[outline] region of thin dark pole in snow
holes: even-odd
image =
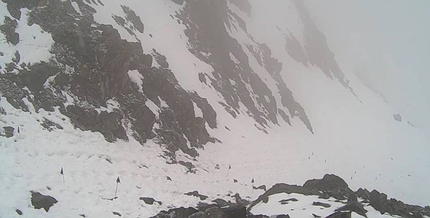
[[[63,167],[61,167],[61,169],[60,174],[61,174],[63,179],[63,183],[65,183],[65,180]]]
[[[226,177],[228,177],[229,173],[230,168],[231,170],[231,165],[229,165],[229,166]]]
[[[120,178],[118,177],[116,181],[117,185],[116,183],[115,197],[116,199],[117,197],[118,184],[120,183]]]
[[[254,185],[254,178],[252,178],[251,183],[252,192],[253,194],[254,187],[253,183]]]

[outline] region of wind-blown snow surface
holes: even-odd
[[[58,112],[32,111],[27,113],[13,108],[5,99],[1,97],[0,105],[8,114],[0,114],[0,126],[20,127],[20,133],[11,138],[0,138],[0,193],[8,197],[0,199],[0,217],[9,217],[19,208],[27,217],[75,217],[81,213],[89,217],[109,217],[114,210],[128,217],[146,217],[156,214],[159,210],[171,207],[195,205],[200,200],[182,193],[196,190],[208,196],[210,200],[237,192],[254,200],[262,191],[252,191],[250,182],[253,177],[257,184],[271,185],[280,182],[302,184],[306,179],[321,177],[328,172],[344,177],[353,190],[359,187],[375,188],[407,203],[426,205],[430,200],[430,162],[428,158],[430,151],[430,132],[394,120],[392,115],[397,112],[358,81],[351,72],[344,71],[357,97],[338,82],[330,79],[318,68],[312,66],[308,68],[292,59],[285,50],[285,35],[293,34],[303,46],[302,25],[293,3],[286,1],[282,7],[257,0],[250,1],[253,7],[252,19],[232,4],[228,4],[231,9],[247,22],[248,35],[239,28],[229,33],[242,44],[249,43],[248,33],[259,43],[266,43],[276,58],[283,63],[282,76],[294,94],[294,98],[304,107],[316,134],[311,134],[298,118],[292,119],[292,127],[283,121],[278,125],[270,125],[267,135],[254,127],[255,120],[247,116],[245,110],[235,119],[217,102],[224,100],[218,93],[197,81],[198,72],[212,73],[212,67],[199,60],[188,51],[184,26],[171,18],[181,7],[169,1],[149,0],[144,2],[133,0],[104,1],[105,6],[93,5],[98,12],[95,16],[97,22],[110,24],[117,28],[123,38],[132,41],[141,40],[145,52],[154,49],[166,56],[172,71],[185,89],[197,91],[201,96],[207,98],[217,113],[218,129],[208,129],[211,135],[219,139],[223,143],[207,144],[196,161],[178,151],[178,160],[191,161],[197,168],[196,174],[188,173],[183,166],[165,164],[162,147],[150,141],[142,147],[137,141],[109,143],[99,133],[85,132],[73,128],[68,119]],[[120,4],[132,7],[145,24],[145,33],[133,36],[116,24],[110,15],[114,14],[123,16]],[[30,190],[54,196],[59,202],[47,213],[41,210],[34,210],[30,205]],[[65,129],[44,130],[39,123],[44,117],[59,124]],[[143,196],[153,197],[163,202],[162,205],[148,206],[138,199]],[[113,201],[102,200],[102,197],[113,197],[117,175],[121,178],[117,199]],[[263,69],[257,65],[251,54],[247,53],[254,71],[264,78]],[[62,166],[65,172],[65,184],[59,172]],[[15,53],[3,45],[6,55]],[[49,58],[42,48],[40,58]],[[40,45],[51,40],[49,35]],[[228,165],[233,166],[227,176]],[[173,181],[167,180],[168,175]]]

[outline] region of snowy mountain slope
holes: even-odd
[[[112,209],[126,211],[128,216],[146,217],[169,207],[195,205],[199,199],[182,195],[186,192],[197,190],[213,199],[231,192],[254,198],[259,194],[252,191],[250,182],[253,177],[260,184],[272,185],[281,181],[300,184],[306,180],[330,172],[346,178],[353,189],[360,187],[375,188],[408,203],[428,204],[430,195],[428,171],[430,164],[428,160],[428,130],[415,128],[392,119],[396,112],[363,85],[346,69],[341,70],[321,33],[300,1],[275,1],[267,3],[260,1],[187,1],[181,4],[169,1],[44,1],[39,4],[4,0],[0,4],[2,17],[0,86],[1,100],[1,127],[13,127],[15,136],[8,138],[0,137],[2,165],[3,192],[13,196],[13,200],[1,203],[6,207],[1,211],[6,217],[18,207],[26,214],[42,217],[64,214],[71,217],[81,213],[90,216],[112,216]],[[28,207],[30,190],[52,193],[60,202],[47,213]],[[116,176],[121,177],[120,198],[111,202],[100,197],[113,197]],[[137,200],[143,196],[150,196],[164,203],[159,206],[148,206]],[[66,184],[58,173],[61,166],[66,169]],[[13,38],[15,31],[19,36],[18,44]],[[232,168],[226,175],[229,164]]]

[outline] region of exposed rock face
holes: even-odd
[[[205,122],[212,128],[216,128],[216,113],[204,98],[195,93],[189,93],[180,86],[163,55],[156,52],[156,61],[160,62],[161,68],[152,67],[152,56],[143,52],[141,43],[122,40],[117,30],[111,26],[99,24],[94,21],[93,15],[97,11],[91,6],[96,3],[78,1],[74,2],[79,6],[79,14],[69,1],[46,0],[42,6],[33,2],[3,0],[12,16],[1,27],[2,33],[8,35],[10,43],[16,44],[14,32],[16,20],[21,18],[20,8],[29,8],[29,23],[38,25],[45,31],[51,34],[54,42],[51,48],[52,57],[50,61],[27,65],[17,66],[12,62],[0,77],[0,92],[15,107],[25,111],[29,110],[21,99],[26,98],[34,105],[36,110],[43,109],[51,112],[56,107],[72,121],[78,129],[96,131],[102,133],[107,141],[112,142],[118,139],[129,140],[125,130],[130,128],[134,138],[142,144],[149,139],[157,138],[159,143],[165,145],[170,154],[180,150],[193,156],[199,155],[194,147],[200,147],[207,143],[216,141],[207,132]],[[144,24],[138,15],[130,7],[122,6],[125,17],[115,16],[114,20],[131,34],[144,33]],[[137,71],[142,77],[143,91],[129,78],[128,71]],[[149,100],[161,109],[157,117],[146,105]],[[203,110],[204,118],[195,117],[193,101]],[[112,101],[120,105],[111,111],[102,110]],[[73,103],[67,102],[67,96],[72,97]],[[12,73],[12,70],[18,70],[18,74]],[[162,107],[162,100],[168,107]],[[26,86],[29,91],[22,89]],[[15,59],[19,60],[19,53]]]
[[[205,1],[189,0],[180,16],[183,23],[187,28],[185,32],[189,40],[191,46],[190,51],[201,60],[212,66],[215,71],[210,75],[205,76],[211,80],[210,85],[223,95],[227,105],[223,105],[230,114],[234,117],[239,113],[239,103],[243,103],[254,119],[263,127],[267,126],[268,122],[278,124],[278,104],[287,108],[292,116],[298,116],[306,125],[311,132],[313,130],[304,110],[299,103],[294,100],[292,93],[286,86],[282,78],[279,74],[282,68],[282,64],[271,56],[271,51],[266,45],[257,43],[256,47],[249,45],[248,49],[265,69],[270,76],[276,80],[279,92],[282,97],[282,102],[277,102],[268,86],[261,79],[250,67],[248,57],[237,40],[231,37],[228,32],[228,28],[233,28],[229,20],[231,16],[238,21],[241,28],[246,32],[246,24],[235,14],[228,8],[226,0],[214,1]],[[240,0],[231,2],[237,5],[243,10],[248,10],[248,2],[244,0]],[[284,113],[282,116],[284,120],[289,120],[288,116]],[[201,77],[200,81],[204,81]]]
[[[66,108],[66,113],[75,123],[76,127],[86,130],[97,131],[103,134],[107,141],[112,142],[117,139],[121,139],[126,140],[127,138],[125,131],[121,123],[122,115],[118,111],[109,113],[104,111],[99,113],[95,110],[86,109],[72,105],[71,105]]]
[[[49,212],[49,210],[52,206],[58,202],[55,198],[47,195],[44,195],[38,192],[31,191],[31,202],[34,208],[37,209],[42,209],[42,208],[47,212]]]
[[[336,62],[334,53],[330,49],[327,44],[327,40],[325,36],[317,27],[304,4],[303,1],[297,0],[295,2],[298,10],[302,15],[300,17],[304,24],[304,39],[305,41],[304,50],[306,54],[308,62],[312,65],[319,67],[329,78],[336,78],[346,87],[348,87],[348,83],[343,73]],[[298,54],[302,51],[295,51],[297,46],[287,46],[287,48],[292,48],[295,55],[291,56],[298,59],[302,62],[306,62],[302,54]]]

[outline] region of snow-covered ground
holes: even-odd
[[[317,68],[307,68],[293,60],[285,50],[285,33],[291,32],[302,42],[301,26],[295,13],[285,14],[287,22],[280,22],[276,15],[284,10],[271,8],[270,4],[259,5],[257,0],[251,1],[254,6],[256,19],[249,19],[233,5],[228,5],[247,22],[249,33],[260,43],[267,43],[275,57],[284,64],[282,74],[295,99],[304,107],[316,134],[311,133],[298,118],[292,119],[292,127],[282,121],[279,126],[271,125],[267,135],[254,127],[255,121],[243,112],[234,120],[218,102],[223,100],[216,91],[200,83],[197,76],[199,72],[211,73],[214,69],[192,55],[188,50],[184,27],[171,17],[180,7],[168,1],[151,0],[144,4],[152,7],[140,7],[136,12],[141,18],[145,26],[145,33],[133,36],[116,24],[111,14],[123,16],[120,4],[135,7],[142,2],[135,0],[125,0],[120,3],[113,1],[105,1],[105,6],[94,6],[98,12],[95,16],[97,22],[110,24],[119,29],[123,38],[132,41],[141,40],[145,52],[150,52],[153,48],[167,57],[171,69],[182,87],[190,91],[194,90],[207,99],[217,112],[218,129],[209,129],[209,133],[223,142],[209,145],[199,151],[200,156],[194,160],[177,151],[178,160],[191,161],[197,168],[196,174],[188,173],[185,167],[175,164],[166,164],[161,147],[151,141],[142,146],[131,137],[129,142],[120,141],[113,143],[106,142],[101,134],[74,129],[68,118],[57,112],[36,111],[25,112],[15,109],[2,96],[0,105],[8,114],[0,114],[0,130],[9,125],[15,128],[15,135],[11,138],[0,137],[0,193],[7,197],[0,198],[0,217],[14,217],[16,209],[20,209],[26,217],[76,217],[82,213],[89,217],[113,217],[112,211],[121,213],[125,217],[148,217],[163,209],[181,206],[195,206],[201,199],[184,195],[185,192],[197,190],[202,194],[209,196],[208,201],[218,198],[230,199],[227,195],[238,193],[249,200],[255,199],[262,191],[252,190],[251,179],[255,180],[254,184],[270,186],[279,182],[302,185],[308,179],[321,177],[327,173],[334,173],[344,178],[353,190],[360,187],[378,190],[407,203],[426,205],[430,202],[430,160],[430,130],[412,127],[404,122],[397,122],[392,117],[397,111],[359,82],[350,71],[344,72],[360,101],[338,82],[329,79]],[[0,44],[5,56],[0,60],[5,62],[17,49],[23,54],[37,44],[38,59],[47,60],[50,54],[46,52],[51,37],[34,26],[27,26],[20,22],[18,30],[23,37],[29,31],[38,35],[32,39],[41,41],[25,41],[21,47],[11,48],[5,43]],[[257,205],[252,212],[272,214],[284,211],[299,218],[303,205],[314,198],[295,196],[303,199],[298,206],[294,204],[271,207]],[[33,209],[30,204],[30,190],[53,196],[59,201],[49,212]],[[45,118],[60,124],[64,129],[44,130],[40,123]],[[229,32],[243,45],[251,42],[245,32]],[[252,68],[263,78],[266,74],[248,52]],[[146,205],[138,197],[153,197],[163,205]],[[274,23],[263,22],[258,17],[268,11],[275,11],[267,19],[277,19]],[[118,199],[111,201],[101,199],[114,197],[117,176],[122,180],[118,190]],[[381,217],[368,206],[369,217]],[[22,62],[34,62],[29,56],[23,56]],[[0,1],[0,10],[6,14],[5,4]],[[319,210],[314,212],[325,216],[329,211]],[[63,166],[65,182],[59,172]],[[291,11],[295,11],[292,4],[286,3]],[[130,72],[130,77],[139,80],[134,73]],[[279,195],[270,199],[290,197]],[[277,26],[284,32],[279,32]]]

